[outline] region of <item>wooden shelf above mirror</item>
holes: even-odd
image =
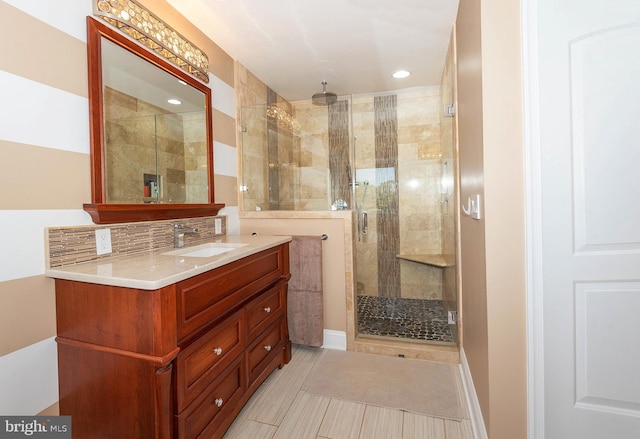
[[[105,224],[129,222],[149,221],[216,216],[225,205],[212,203],[213,204],[152,204],[142,206],[138,204],[84,204],[83,208],[91,217],[94,223],[99,224]]]

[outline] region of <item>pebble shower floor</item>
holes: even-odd
[[[455,343],[450,327],[447,322],[447,313],[441,300],[410,299],[404,298],[369,296],[357,296],[358,322],[358,332],[362,334],[392,337],[414,340],[450,343]]]

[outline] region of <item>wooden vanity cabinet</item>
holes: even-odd
[[[287,283],[290,276],[288,244],[283,244],[154,291],[56,279],[57,333],[60,404],[60,414],[72,416],[73,439],[98,439],[145,438],[162,439],[221,438],[251,395],[273,370],[288,363],[291,357],[286,318]]]

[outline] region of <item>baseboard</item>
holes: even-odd
[[[460,352],[460,363],[461,375],[469,413],[474,439],[488,439],[488,438],[482,414],[469,367],[464,351],[461,347]]]
[[[346,333],[343,331],[339,331],[324,329],[323,331],[324,343],[322,348],[346,351],[347,342],[346,341]]]

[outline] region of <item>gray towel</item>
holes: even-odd
[[[290,268],[291,276],[288,289],[288,323],[290,339],[292,343],[318,347],[323,345],[323,294],[322,271],[322,238],[318,236],[293,236],[290,245]]]

